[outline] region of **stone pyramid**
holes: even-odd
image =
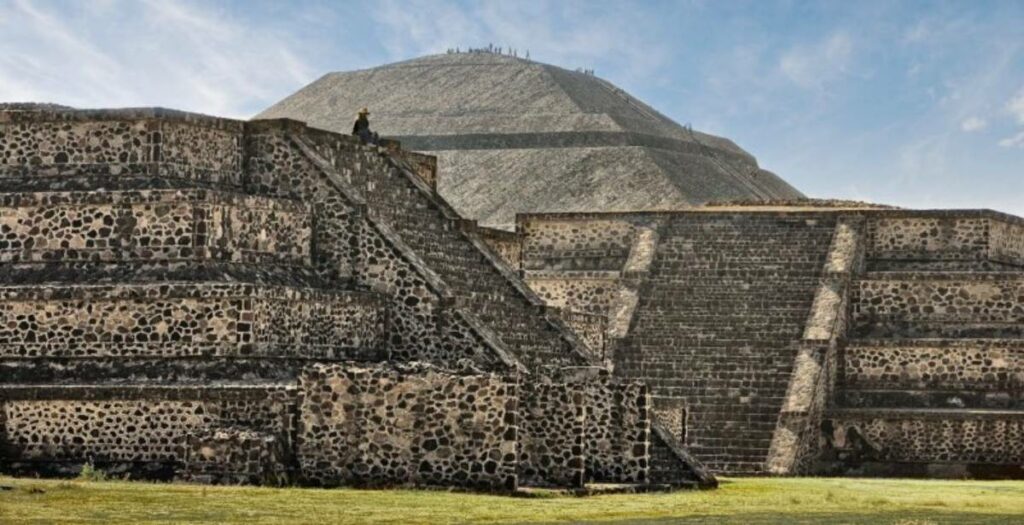
[[[256,118],[294,118],[313,126],[344,133],[350,132],[355,113],[363,106],[371,108],[371,124],[381,135],[401,141],[405,148],[438,156],[440,193],[463,215],[487,226],[511,229],[516,212],[673,210],[685,209],[711,201],[797,199],[803,195],[773,173],[760,169],[755,158],[727,139],[701,133],[682,126],[598,76],[523,59],[489,53],[462,53],[428,56],[365,70],[330,73],[262,112]]]

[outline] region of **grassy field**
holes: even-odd
[[[710,523],[754,525],[763,523],[896,524],[902,525],[995,523],[1024,524],[1024,482],[927,481],[835,479],[727,479],[717,491],[584,497],[558,496],[519,498],[434,491],[395,490],[391,491],[245,488],[241,487],[205,487],[196,485],[15,479],[0,477],[0,524],[39,523],[234,523],[257,524],[282,523],[384,523],[403,524],[432,523]]]

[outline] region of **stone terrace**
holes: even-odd
[[[521,482],[578,486],[594,481],[647,485],[714,484],[713,479],[652,421],[646,386],[601,375],[583,342],[480,240],[478,228],[458,217],[434,191],[436,161],[429,157],[359,145],[355,140],[284,120],[247,123],[164,110],[75,111],[64,108],[21,106],[0,111],[0,463],[3,471],[68,475],[86,461],[135,476],[221,482],[348,484],[433,484],[511,490]],[[668,458],[671,469],[650,470],[653,457]],[[543,397],[519,384],[545,385]]]
[[[651,386],[658,419],[714,471],[733,474],[841,472],[901,475],[1019,476],[1020,387],[1023,370],[1017,349],[1024,301],[1020,292],[1024,230],[1021,219],[987,211],[908,211],[850,204],[804,203],[714,206],[686,212],[532,214],[519,216],[515,250],[499,235],[489,241],[505,253],[515,254],[528,284],[566,317],[581,313],[602,319],[604,342],[599,352],[614,364],[616,376],[642,379]]]

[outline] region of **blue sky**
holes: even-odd
[[[62,1],[0,0],[0,101],[49,101],[82,107],[161,106],[246,118],[328,71],[363,68],[461,46],[502,45],[530,51],[532,58],[570,68],[587,67],[684,124],[731,138],[801,190],[812,196],[849,198],[916,207],[986,207],[1024,215],[1024,1],[961,0],[952,2],[792,1],[500,1],[456,2],[435,0],[289,3],[281,1],[100,0]]]

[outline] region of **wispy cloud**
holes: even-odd
[[[1007,109],[1016,119],[1019,124],[1024,124],[1024,86],[1017,93],[1017,94],[1010,99],[1007,104]]]
[[[903,43],[917,43],[925,40],[932,34],[932,30],[928,21],[924,20],[919,20],[905,31],[903,37]]]
[[[961,129],[966,132],[972,132],[979,131],[983,129],[987,126],[987,122],[985,120],[975,116],[964,119],[961,123]]]
[[[182,0],[109,1],[68,4],[15,0],[0,2],[0,45],[5,51],[0,57],[0,100],[25,100],[54,102],[83,107],[162,105],[229,116],[246,117],[275,101],[293,88],[312,79],[315,74],[280,34],[271,29],[249,26],[205,4]]]
[[[1012,136],[1002,140],[998,143],[1000,147],[1009,148],[1024,148],[1024,130]]]
[[[779,62],[779,70],[791,81],[801,87],[808,89],[820,89],[847,74],[854,48],[853,39],[844,31],[837,31],[819,43],[808,46],[797,46],[784,53]]]

